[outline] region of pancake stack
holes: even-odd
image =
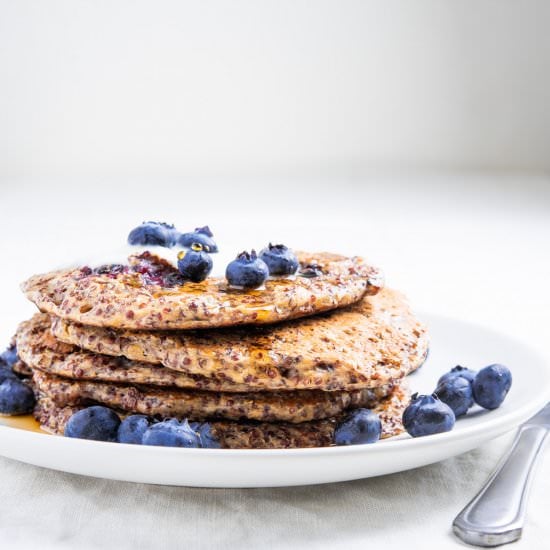
[[[60,271],[32,277],[22,287],[41,312],[19,326],[16,339],[22,369],[30,369],[37,398],[35,416],[45,430],[61,434],[69,417],[82,408],[96,403],[115,409],[121,415],[144,414],[154,419],[176,418],[209,423],[212,435],[222,448],[290,448],[334,445],[334,430],[353,409],[370,408],[380,415],[383,438],[402,432],[401,416],[410,399],[404,378],[423,363],[428,347],[425,327],[415,318],[402,294],[383,287],[380,273],[360,258],[347,258],[330,254],[299,253],[300,269],[296,278],[270,279],[262,290],[241,291],[228,288],[226,281],[212,277],[201,283],[180,283],[173,268],[161,258],[146,253],[130,258],[128,266],[107,266]]]

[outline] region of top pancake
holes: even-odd
[[[67,320],[91,326],[136,330],[160,330],[205,328],[252,324],[267,324],[302,317],[352,304],[360,300],[363,296],[376,294],[383,285],[381,273],[359,257],[350,258],[327,253],[296,253],[302,268],[315,264],[317,276],[311,277],[298,276],[293,279],[271,279],[266,282],[265,289],[245,292],[229,289],[225,279],[210,277],[200,283],[188,283],[170,288],[147,283],[140,273],[97,274],[86,268],[52,272],[31,277],[21,286],[27,297],[43,311]]]

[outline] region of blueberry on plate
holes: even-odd
[[[380,419],[377,414],[368,409],[362,408],[355,410],[350,414],[335,428],[334,441],[336,445],[348,445],[373,443],[379,440],[382,428]]]
[[[226,277],[230,286],[238,288],[249,289],[253,289],[262,286],[269,276],[269,270],[265,262],[257,257],[255,250],[253,250],[249,253],[245,252],[240,253],[235,260],[229,263],[226,269]]]
[[[5,351],[0,354],[0,366],[5,365],[11,368],[15,363],[18,359],[17,349],[15,345],[12,345],[5,350]]]
[[[136,444],[141,444],[145,432],[149,427],[149,420],[147,416],[143,415],[131,415],[123,419],[118,428],[117,435],[117,441],[121,443]]]
[[[213,261],[209,254],[203,250],[203,246],[199,243],[193,243],[189,250],[181,251],[178,255],[178,260],[177,265],[180,273],[184,279],[197,283],[205,280],[211,271],[213,266]]]
[[[403,413],[403,424],[407,432],[413,437],[419,437],[449,431],[454,427],[455,421],[455,415],[452,409],[446,404],[432,395],[422,395],[414,394],[410,403]]]
[[[4,364],[0,364],[0,384],[1,384],[7,379],[15,380],[19,380],[19,379],[12,369],[12,368],[5,365]]]
[[[442,402],[447,404],[453,411],[456,417],[464,415],[474,403],[473,396],[472,385],[467,378],[460,376],[454,376],[446,379],[439,383],[434,393]]]
[[[274,244],[269,243],[268,247],[260,251],[259,257],[265,262],[268,267],[270,275],[277,276],[282,276],[293,275],[297,270],[299,266],[299,263],[293,251],[284,245],[280,244],[272,245]]]
[[[447,380],[451,378],[457,377],[461,377],[467,380],[472,383],[476,374],[476,371],[457,365],[448,372],[440,377],[437,384],[439,385]]]
[[[221,444],[215,437],[212,432],[211,424],[207,422],[203,422],[196,427],[195,430],[199,435],[200,439],[200,446],[203,448],[221,448]]]
[[[176,419],[170,419],[152,425],[144,432],[142,442],[145,445],[196,448],[200,447],[200,436],[192,429],[187,420],[180,422]]]
[[[102,441],[109,441],[113,442],[117,440],[118,429],[121,423],[120,419],[114,411],[104,406],[91,406],[75,413],[70,417],[65,426],[64,435],[68,437]]]
[[[473,397],[476,403],[482,407],[490,410],[498,408],[504,400],[512,384],[512,376],[510,371],[506,366],[499,364],[492,364],[480,370],[475,377],[473,384]]]
[[[31,388],[26,384],[16,378],[5,377],[0,386],[0,414],[13,415],[26,414],[32,412],[35,404],[35,397]]]
[[[151,245],[171,248],[175,245],[179,236],[179,233],[174,226],[161,222],[148,221],[133,229],[128,236],[128,244],[133,245]]]
[[[213,239],[213,234],[208,226],[196,228],[193,232],[184,233],[179,235],[177,242],[181,247],[190,247],[194,243],[198,243],[202,245],[204,250],[209,253],[218,253],[218,247],[216,243]]]

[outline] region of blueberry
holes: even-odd
[[[452,376],[439,383],[435,391],[435,393],[440,400],[448,405],[453,411],[456,417],[464,415],[474,403],[473,398],[472,385],[467,378],[460,376]]]
[[[147,417],[143,415],[131,415],[124,419],[118,427],[117,437],[117,441],[121,443],[137,444],[141,444],[144,433],[149,427],[149,421]]]
[[[265,262],[268,267],[270,275],[280,276],[291,275],[295,273],[299,267],[299,263],[293,251],[284,245],[280,244],[273,245],[269,243],[268,247],[260,251],[259,257]]]
[[[451,378],[457,377],[462,377],[472,383],[476,374],[476,371],[457,365],[448,372],[443,375],[439,379],[437,384],[439,385],[444,382]]]
[[[336,445],[349,445],[371,443],[378,441],[380,437],[382,428],[380,419],[377,414],[368,409],[361,408],[354,411],[345,418],[343,422],[336,427],[334,437],[334,441]]]
[[[192,232],[180,234],[177,243],[183,247],[191,247],[192,243],[197,243],[201,244],[206,252],[213,253],[218,253],[218,247],[216,243],[213,239],[213,234],[208,226],[203,227],[197,228]]]
[[[0,385],[0,414],[11,415],[26,414],[32,412],[35,402],[34,394],[31,388],[26,384],[15,378],[6,377]]]
[[[65,427],[64,435],[68,437],[85,439],[103,441],[116,441],[118,429],[121,423],[120,419],[114,411],[104,406],[92,406],[74,413],[69,419]]]
[[[504,400],[512,384],[512,376],[510,371],[506,366],[498,364],[492,364],[480,370],[475,377],[473,384],[473,395],[475,402],[484,408],[490,410],[498,408]]]
[[[4,380],[8,379],[15,380],[19,380],[18,378],[11,368],[2,364],[0,364],[0,384],[4,382]]]
[[[188,251],[181,251],[178,255],[178,270],[184,279],[197,283],[205,280],[208,275],[211,271],[213,266],[213,262],[209,254],[204,251],[202,245],[198,243],[193,243]]]
[[[403,413],[403,424],[407,432],[413,437],[419,437],[449,431],[452,429],[455,423],[455,414],[451,408],[440,400],[433,396],[414,394],[410,403]]]
[[[144,222],[139,226],[133,229],[128,236],[128,243],[131,245],[150,245],[166,247],[172,247],[176,244],[179,234],[173,225],[165,224],[167,223],[148,221],[150,222]]]
[[[302,267],[298,275],[305,278],[315,278],[323,275],[322,269],[320,265],[316,263],[312,263]]]
[[[190,426],[187,419],[180,423],[175,419],[170,419],[154,424],[146,430],[143,436],[142,443],[146,445],[197,448],[200,447],[200,440],[199,436]]]
[[[5,350],[5,351],[0,354],[0,366],[5,365],[11,368],[15,363],[18,359],[17,349],[15,345],[12,345]]]
[[[210,423],[206,422],[198,425],[195,429],[198,433],[200,437],[200,443],[202,448],[220,448],[221,446],[220,442],[214,437]]]
[[[230,286],[247,289],[251,289],[259,287],[265,282],[269,274],[269,270],[265,262],[257,257],[255,250],[252,250],[251,253],[245,252],[240,253],[235,260],[229,263],[226,269],[226,277]]]

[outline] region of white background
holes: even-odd
[[[188,0],[0,0],[0,176],[40,175],[165,176],[203,175],[360,174],[375,169],[548,169],[550,165],[550,32],[550,3],[545,0],[383,0],[279,0],[192,1]]]

